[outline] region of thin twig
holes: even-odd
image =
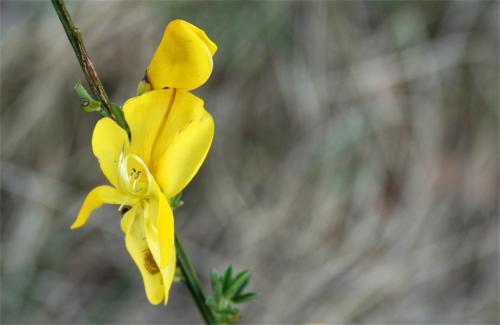
[[[53,5],[63,26],[67,36],[72,46],[79,63],[90,86],[93,94],[103,105],[103,109],[107,111],[108,115],[111,115],[111,104],[108,96],[104,89],[96,71],[92,63],[82,40],[81,33],[78,28],[75,27],[63,1],[64,0],[52,0]]]
[[[207,324],[215,324],[217,323],[211,309],[206,305],[206,298],[202,288],[201,288],[199,280],[192,266],[188,257],[185,252],[182,244],[180,240],[176,234],[175,239],[176,252],[179,265],[186,281],[186,284],[192,296],[196,303],[198,308],[204,319]]]
[[[129,133],[129,128],[123,116],[122,110],[111,102],[95,69],[88,53],[84,45],[80,30],[76,28],[67,10],[63,0],[52,0],[52,3],[62,24],[84,74],[90,86],[93,95],[98,99],[101,104],[102,108],[101,112],[103,116],[110,116],[121,126]]]

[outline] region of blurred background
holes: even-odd
[[[252,273],[251,289],[261,293],[259,300],[242,306],[243,323],[472,323],[499,323],[498,125],[499,103],[499,6],[497,1],[283,2],[183,2],[79,1],[67,3],[76,25],[81,28],[88,51],[111,98],[120,104],[133,95],[168,21],[181,17],[202,28],[219,46],[211,79],[194,93],[203,98],[216,123],[215,141],[204,166],[184,193],[185,206],[176,211],[176,228],[207,290],[210,268],[221,270],[231,262],[238,270],[248,268]],[[200,323],[200,317],[184,284],[175,284],[167,307],[148,305],[140,275],[125,249],[116,207],[106,206],[96,212],[86,227],[77,231],[68,230],[90,188],[106,182],[90,149],[91,133],[99,115],[82,113],[72,86],[85,79],[51,4],[44,1],[1,1],[1,323]]]

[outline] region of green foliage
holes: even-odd
[[[85,112],[98,112],[102,114],[104,111],[102,108],[101,103],[98,101],[93,99],[80,82],[79,82],[75,85],[74,89],[81,101],[81,109]]]
[[[136,94],[138,96],[139,96],[147,92],[152,90],[152,87],[150,83],[144,79],[138,83]]]
[[[253,292],[244,293],[244,291],[249,282],[251,274],[248,270],[242,271],[233,277],[233,269],[230,265],[221,275],[215,270],[211,270],[211,285],[213,293],[206,298],[206,303],[212,310],[219,324],[228,324],[237,322],[240,318],[240,310],[233,305],[247,302],[257,297],[257,293]]]
[[[184,201],[181,199],[182,195],[182,191],[175,196],[169,199],[169,203],[172,210],[174,210],[178,208],[183,206],[184,205]]]
[[[75,86],[74,89],[81,101],[81,109],[85,112],[99,112],[102,116],[107,117],[111,117],[107,110],[103,109],[104,104],[100,101],[93,99],[84,87],[79,81]],[[112,118],[130,135],[130,130],[128,125],[125,119],[123,111],[120,106],[112,102],[110,105],[111,106]]]

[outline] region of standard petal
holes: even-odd
[[[71,224],[71,229],[75,229],[80,227],[84,225],[89,218],[92,211],[98,208],[104,204],[123,204],[132,205],[136,203],[137,199],[127,194],[121,192],[110,186],[105,185],[99,186],[90,191],[85,200],[76,219],[72,225]]]
[[[151,91],[139,96],[127,100],[123,106],[124,114],[131,131],[131,137],[130,152],[137,155],[149,166],[150,164],[151,152],[159,131],[165,119],[174,97],[173,95],[174,91],[170,89],[168,90],[161,90]]]
[[[168,198],[172,197],[180,192],[191,180],[199,169],[207,154],[212,142],[214,131],[214,123],[210,114],[204,109],[202,100],[187,91],[177,90],[174,101],[165,124],[158,135],[153,154],[153,164],[152,171],[157,181]]]
[[[126,152],[128,150],[129,142],[127,133],[110,118],[102,118],[97,123],[94,130],[92,138],[92,146],[94,155],[97,157],[102,171],[106,177],[114,187],[118,187],[118,166],[121,154]]]
[[[163,277],[157,265],[147,242],[145,232],[144,212],[142,204],[138,204],[128,211],[124,217],[133,220],[128,225],[128,229],[126,230],[125,241],[126,248],[137,266],[142,276],[147,298],[151,304],[158,304],[164,299],[165,293],[163,282]]]
[[[166,28],[161,41],[151,61],[146,73],[149,81],[154,89],[162,89],[166,87],[188,90],[194,89],[200,86],[207,81],[212,71],[213,65],[212,56],[216,53],[217,47],[207,36],[204,31],[193,25],[183,20],[173,20]]]

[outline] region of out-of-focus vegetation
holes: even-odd
[[[67,4],[77,26],[81,28],[89,52],[112,99],[120,104],[132,96],[168,21],[181,17],[201,27],[219,46],[213,74],[208,83],[197,91],[216,120],[216,138],[206,163],[184,194],[185,205],[176,211],[176,227],[207,290],[210,284],[210,268],[222,269],[231,262],[238,270],[248,266],[252,273],[251,290],[260,292],[259,300],[242,306],[243,323],[499,323],[498,171],[499,17],[498,2],[481,1],[299,2],[182,2],[80,1]],[[110,207],[100,209],[83,230],[68,230],[88,189],[104,181],[90,147],[91,133],[99,115],[82,113],[72,87],[84,78],[55,13],[48,2],[1,1],[1,53],[1,323],[196,323],[202,321],[184,285],[175,284],[168,307],[148,306],[139,274],[124,248],[118,213]]]

